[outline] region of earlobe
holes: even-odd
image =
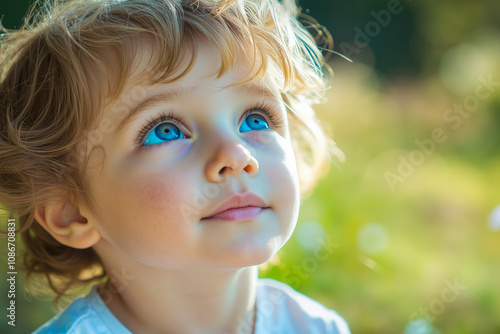
[[[35,218],[40,225],[59,242],[70,247],[75,248],[82,249],[90,247],[96,244],[100,239],[100,233],[85,217],[81,215],[78,207],[74,205],[70,200],[63,203],[44,203],[36,206],[35,214]]]

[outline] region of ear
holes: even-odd
[[[69,200],[63,203],[44,203],[36,206],[35,214],[35,218],[41,226],[59,242],[72,248],[83,249],[93,246],[100,240],[101,236],[99,231],[84,217],[80,214],[79,209]]]

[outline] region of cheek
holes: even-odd
[[[146,223],[149,227],[162,228],[168,225],[172,228],[181,223],[181,218],[179,214],[179,208],[184,206],[192,198],[195,187],[191,178],[172,171],[161,173],[135,173],[131,172],[125,173],[121,172],[109,173],[106,177],[95,183],[99,198],[100,206],[106,214],[106,222],[118,223],[123,222],[122,229],[133,228],[133,221]]]
[[[131,186],[137,190],[137,196],[136,200],[140,207],[146,208],[153,211],[161,213],[167,211],[169,206],[178,204],[180,197],[179,195],[180,191],[178,182],[174,179],[157,177],[149,180],[140,180]]]
[[[129,178],[122,182],[118,182],[119,176],[106,185],[107,189],[116,189],[114,198],[109,198],[109,192],[100,194],[106,198],[107,207],[103,207],[106,213],[106,217],[102,227],[105,233],[105,237],[115,249],[121,249],[127,257],[151,265],[173,265],[177,259],[189,255],[180,253],[184,250],[187,254],[194,240],[191,227],[196,221],[187,221],[178,208],[192,196],[194,185],[189,183],[189,178],[180,178],[178,174],[170,173],[168,176],[159,173],[154,176]]]
[[[272,161],[267,165],[268,173],[268,178],[272,185],[272,190],[276,207],[282,223],[282,228],[287,230],[287,235],[290,235],[296,223],[298,216],[300,201],[300,189],[298,176],[294,152],[291,145],[288,140],[284,139],[280,143],[280,149],[274,152]]]
[[[130,185],[137,190],[137,196],[132,199],[137,207],[146,217],[152,221],[168,221],[171,227],[190,223],[192,219],[201,211],[192,200],[196,198],[195,193],[196,186],[194,183],[194,178],[187,177],[181,173],[175,173],[169,172],[169,175],[159,175],[146,179],[142,178]],[[186,216],[184,212],[188,212],[194,217]]]
[[[285,193],[282,195],[290,195],[286,197],[294,198],[300,193],[298,173],[295,156],[291,143],[286,139],[279,140],[279,149],[272,153],[273,159],[271,166],[269,166],[271,180],[275,180],[281,184],[281,186],[286,188],[289,193]]]

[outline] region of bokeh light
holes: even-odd
[[[389,236],[387,230],[383,225],[376,223],[370,223],[363,225],[358,234],[358,245],[361,251],[370,255],[376,255],[382,253],[387,248],[389,240]]]

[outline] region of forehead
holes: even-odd
[[[163,68],[159,68],[158,64],[166,65],[159,59],[164,56],[148,39],[135,39],[131,47],[131,70],[129,75],[126,79],[126,85],[129,86],[174,83],[178,85],[183,85],[194,78],[201,84],[217,81],[217,85],[223,87],[252,81],[259,82],[265,82],[267,86],[272,86],[277,90],[283,86],[283,76],[277,68],[269,59],[258,59],[255,54],[251,52],[251,45],[247,48],[242,46],[236,50],[223,50],[207,40],[199,38],[194,41],[193,45],[185,44],[180,47],[177,58]],[[264,62],[267,70],[262,73],[257,73],[259,68]]]
[[[145,97],[158,86],[169,86],[177,88],[173,94],[177,96],[188,96],[196,93],[196,89],[205,88],[215,90],[228,89],[235,89],[256,93],[260,89],[261,93],[271,92],[277,97],[282,90],[284,81],[282,72],[268,60],[264,73],[255,73],[262,61],[253,57],[251,52],[246,52],[242,49],[232,55],[233,60],[231,64],[224,64],[225,56],[217,46],[203,39],[198,39],[194,45],[194,49],[187,44],[180,50],[177,62],[170,64],[171,68],[166,69],[157,67],[159,59],[162,55],[154,46],[150,39],[135,39],[130,48],[130,65],[127,73],[116,69],[110,72],[121,73],[107,78],[111,81],[118,80],[114,84],[116,88],[114,94],[107,95],[107,107],[120,102],[132,100],[136,101]],[[108,58],[107,62],[113,67],[121,62]]]
[[[246,52],[242,49],[238,51],[231,66],[224,71],[220,71],[223,66],[224,56],[217,46],[203,39],[199,39],[195,42],[193,50],[189,45],[184,46],[179,54],[179,63],[171,64],[173,69],[167,78],[161,80],[162,69],[157,69],[158,59],[161,55],[150,39],[134,39],[130,47],[130,66],[127,74],[121,73],[121,86],[117,95],[108,95],[103,115],[110,112],[119,116],[119,121],[116,125],[116,133],[120,132],[135,115],[152,103],[166,101],[183,101],[197,97],[200,92],[208,93],[226,90],[235,96],[256,95],[277,101],[281,100],[280,94],[284,80],[282,75],[272,64],[268,64],[266,71],[261,75],[256,75],[255,70],[259,63],[252,57],[251,52]],[[112,66],[116,66],[119,62],[109,58],[106,61]],[[119,73],[119,69],[112,71]]]

